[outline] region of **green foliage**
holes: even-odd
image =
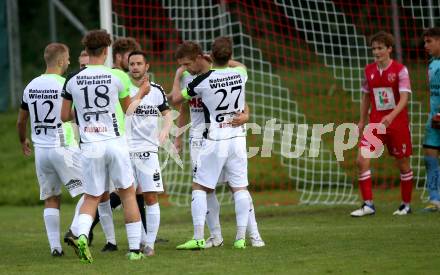
[[[45,68],[43,57],[44,48],[50,41],[48,0],[19,0],[20,35],[21,43],[23,79],[24,86],[35,76],[44,72]],[[83,48],[81,44],[82,35],[61,13],[56,10],[56,14],[57,42],[64,43],[70,47],[71,64],[69,72],[75,71],[79,66],[77,58]],[[94,29],[99,28],[99,0],[88,1],[74,0],[62,1],[62,3],[84,24],[87,29]]]

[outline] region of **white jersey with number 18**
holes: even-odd
[[[88,65],[87,67],[72,75],[66,80],[62,96],[68,100],[72,100],[75,107],[76,117],[80,132],[81,142],[85,143],[106,140],[119,137],[123,132],[122,122],[117,110],[120,108],[119,99],[129,96],[129,79],[127,75],[121,71],[116,69],[111,69],[103,65]]]
[[[187,100],[196,96],[201,96],[206,126],[204,137],[208,139],[215,140],[228,139],[247,135],[244,125],[237,127],[232,127],[230,123],[236,114],[244,111],[245,105],[245,86],[247,79],[247,73],[245,69],[241,67],[232,68],[228,67],[220,69],[213,69],[204,74],[197,76],[181,93]]]

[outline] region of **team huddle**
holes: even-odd
[[[52,43],[47,46],[44,53],[46,72],[29,83],[24,91],[17,126],[24,155],[31,155],[30,141],[26,138],[26,122],[30,119],[32,139],[35,150],[36,173],[40,187],[40,199],[45,201],[44,220],[52,256],[64,256],[60,238],[60,203],[61,185],[65,185],[72,197],[83,194],[77,204],[71,225],[63,240],[71,246],[82,262],[89,263],[93,261],[89,246],[93,238],[93,227],[100,221],[107,241],[102,251],[107,252],[117,250],[112,214],[112,209],[122,203],[129,249],[127,256],[129,260],[136,260],[155,255],[155,244],[160,223],[160,210],[158,196],[164,189],[158,155],[159,147],[169,140],[172,121],[169,102],[184,112],[189,107],[191,122],[190,143],[193,174],[192,211],[194,230],[193,239],[176,247],[185,250],[195,250],[223,246],[223,240],[219,218],[219,204],[214,192],[218,183],[228,183],[233,194],[237,220],[237,234],[233,246],[238,249],[246,248],[246,231],[253,247],[260,247],[265,245],[258,231],[252,200],[248,189],[245,125],[250,115],[245,101],[246,67],[240,63],[232,60],[232,43],[229,38],[220,37],[213,42],[211,56],[205,55],[198,44],[190,41],[180,44],[176,52],[176,58],[179,65],[171,93],[166,94],[161,86],[149,80],[147,55],[132,38],[119,38],[113,44],[113,69],[104,65],[112,42],[109,34],[102,30],[87,32],[82,41],[85,50],[80,57],[81,69],[69,75],[65,80],[62,76],[69,66],[69,48],[64,44]],[[212,235],[205,241],[204,230],[205,220]],[[182,148],[181,139],[177,138],[175,142],[177,148]],[[218,88],[212,88],[212,82],[218,83]],[[181,103],[190,99],[190,105]]]
[[[103,253],[117,250],[112,210],[119,205],[123,205],[129,250],[127,256],[129,260],[139,260],[154,255],[160,223],[159,194],[165,191],[158,155],[159,149],[169,140],[172,127],[171,105],[179,111],[177,126],[181,127],[187,124],[185,112],[190,114],[189,144],[193,175],[191,210],[194,232],[192,239],[177,246],[177,250],[199,250],[224,245],[219,218],[220,207],[215,192],[217,184],[226,183],[231,190],[235,207],[237,229],[233,247],[237,249],[246,249],[246,233],[253,247],[266,246],[258,230],[252,198],[248,190],[246,135],[246,123],[249,119],[249,108],[245,100],[247,73],[245,65],[232,59],[232,41],[226,37],[216,38],[212,44],[210,55],[205,54],[198,43],[186,41],[176,47],[175,57],[178,67],[173,82],[172,91],[167,94],[159,84],[150,81],[148,75],[149,64],[147,55],[133,38],[119,38],[113,44],[108,32],[97,30],[86,34],[81,42],[85,49],[80,57],[80,69],[66,78],[62,77],[69,65],[69,49],[65,44],[51,43],[45,49],[46,72],[29,83],[24,91],[17,126],[24,155],[31,155],[30,141],[26,137],[26,127],[30,119],[37,177],[40,187],[40,199],[45,201],[44,220],[52,256],[64,256],[60,238],[60,203],[61,185],[65,185],[72,197],[82,195],[78,201],[70,228],[64,237],[64,242],[71,246],[82,262],[91,263],[93,259],[89,247],[93,239],[93,227],[100,222],[106,239]],[[361,114],[358,126],[363,135],[359,142],[358,166],[360,191],[364,202],[351,216],[360,217],[375,214],[373,200],[369,153],[384,145],[395,159],[400,172],[402,202],[393,215],[410,215],[413,174],[410,165],[412,150],[409,118],[407,108],[411,86],[407,67],[390,58],[394,42],[391,34],[380,32],[372,36],[370,42],[375,62],[366,66],[362,86]],[[426,48],[433,58],[429,66],[429,77],[431,93],[431,110],[427,125],[424,145],[430,203],[424,210],[435,211],[440,209],[438,152],[440,148],[440,112],[439,108],[440,84],[440,28],[427,29],[423,35]],[[114,65],[112,69],[103,64],[112,45]],[[182,147],[182,136],[177,136],[173,142],[178,152]],[[205,222],[211,235],[205,240]],[[382,127],[369,127],[373,123]]]

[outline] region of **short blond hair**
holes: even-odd
[[[46,46],[44,53],[44,59],[47,66],[51,67],[56,65],[59,58],[64,54],[68,53],[69,49],[66,44],[58,43],[51,43]]]

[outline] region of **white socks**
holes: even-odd
[[[220,206],[216,196],[215,192],[210,192],[212,193],[207,193],[206,197],[207,199],[207,209],[206,222],[210,231],[211,236],[215,236],[221,238],[222,234],[221,231],[221,227],[219,219]]]
[[[248,221],[247,230],[251,238],[260,238],[260,234],[259,233],[255,215],[255,211],[253,203],[251,196],[250,199],[250,203],[251,209],[249,213],[249,217]],[[248,195],[250,196],[250,194]]]
[[[101,226],[105,235],[107,243],[111,243],[116,245],[115,232],[113,220],[112,209],[111,210],[110,200],[107,200],[109,201],[99,203],[98,207],[98,211],[99,213]]]
[[[207,208],[207,196],[205,191],[199,190],[193,190],[192,195],[191,210],[194,228],[194,239],[197,240],[204,239],[204,228],[206,216]],[[148,220],[147,223],[148,225]]]
[[[73,235],[78,236],[78,229],[79,231],[78,222],[79,212],[82,205],[84,201],[84,195],[82,195],[80,199],[78,201],[75,209],[74,216],[74,217],[71,224],[70,229],[73,234]]]
[[[53,208],[45,208],[44,211],[44,220],[46,228],[47,235],[51,250],[58,249],[61,253],[62,249],[60,241],[60,222],[59,209]]]
[[[146,245],[154,249],[154,244],[156,239],[160,224],[160,210],[159,203],[150,206],[146,205],[146,225],[147,229],[146,236]]]
[[[84,235],[88,237],[89,232],[94,219],[93,218],[91,215],[87,214],[80,214],[78,218],[78,238],[80,235]]]
[[[147,242],[147,235],[143,226],[141,228],[141,239],[140,244],[144,246],[146,246]]]
[[[126,228],[127,236],[129,247],[130,250],[139,250],[140,248],[141,234],[142,227],[142,223],[143,222],[139,221],[137,222],[129,223],[125,224]]]
[[[235,203],[235,207],[237,227],[237,231],[236,240],[243,239],[245,239],[246,229],[248,224],[249,216],[249,212],[251,209],[251,198],[249,192],[246,190],[242,190],[238,191],[233,194]]]

